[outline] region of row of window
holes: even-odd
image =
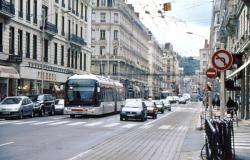
[[[106,40],[106,30],[100,30],[100,40]],[[114,40],[118,40],[118,30],[114,30],[113,36]],[[95,29],[92,29],[92,40],[95,40]]]
[[[99,67],[100,70],[99,71],[100,75],[107,73],[105,72],[106,68],[106,65],[104,64],[100,64]],[[113,75],[117,75],[118,73],[118,64],[113,64],[113,73],[112,71]]]
[[[37,35],[32,35],[28,32],[23,33],[25,32],[22,30],[18,29],[18,54],[27,58],[31,58],[30,49],[31,51],[31,41],[33,44],[32,55],[32,59],[37,60],[37,44],[38,40],[37,39]],[[82,54],[82,52],[79,53],[78,51],[69,48],[68,50],[67,61],[67,67],[78,69],[78,65],[77,63],[79,58],[80,63],[79,68],[81,70],[86,70],[86,54]],[[11,26],[10,25],[9,32],[9,53],[11,54],[15,54],[15,28]],[[49,52],[49,42],[46,38],[44,41],[44,62],[48,62]],[[56,43],[54,43],[54,64],[58,64],[58,49],[59,45]],[[3,39],[3,25],[4,24],[0,23],[0,44],[1,52],[3,49],[3,43],[2,45]],[[64,45],[61,45],[61,58],[60,62],[63,67],[64,65],[65,49]],[[25,37],[25,53],[23,53],[23,34]],[[84,62],[81,61],[84,60]]]
[[[92,18],[93,16],[92,21],[93,22],[95,22],[95,19],[99,18],[101,20],[99,21],[103,23],[106,22],[106,13],[105,12],[101,12],[100,15],[100,17],[96,17],[95,14],[94,10],[92,13]],[[118,23],[118,13],[114,13],[114,23]]]

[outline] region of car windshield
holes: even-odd
[[[142,106],[142,102],[138,101],[126,101],[125,107],[130,108],[141,108]]]
[[[22,99],[23,98],[7,98],[3,100],[1,104],[19,104]]]
[[[44,99],[44,95],[31,95],[29,96],[28,96],[33,102],[40,101],[42,101]]]

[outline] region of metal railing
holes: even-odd
[[[208,117],[205,121],[205,128],[206,138],[205,140],[206,142],[202,149],[201,156],[203,160],[202,152],[205,151],[205,154],[207,158],[207,160],[235,160],[234,138],[233,123],[232,119],[227,118],[222,120],[218,119],[208,119]]]
[[[76,36],[78,35],[72,34],[70,34],[70,41],[78,44],[83,46],[87,44],[86,43],[84,40],[85,39],[81,39],[83,38]]]
[[[5,1],[6,0],[1,0],[0,3],[0,11],[4,12],[8,14],[14,15],[15,14],[15,10],[14,5],[9,2]]]
[[[46,22],[46,24],[44,28],[46,30],[53,33],[58,33],[58,30],[55,24],[49,23],[51,22]]]

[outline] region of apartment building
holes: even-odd
[[[96,0],[92,2],[93,6],[92,17],[92,37],[91,37],[93,53],[92,57],[91,68],[92,73],[102,75],[109,76],[114,79],[118,80],[124,84],[126,89],[126,97],[143,97],[148,95],[147,76],[149,72],[148,61],[147,57],[149,36],[147,30],[144,25],[140,22],[138,13],[135,13],[134,9],[132,5],[126,4],[124,0]]]
[[[68,77],[74,74],[90,73],[91,55],[91,15],[92,9],[90,0],[31,0],[1,0],[0,5],[0,68],[7,68],[0,74],[0,86],[1,94],[13,95],[20,94],[31,94],[52,92],[61,90]]]

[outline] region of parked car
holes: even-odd
[[[177,96],[173,96],[174,102],[175,103],[179,103],[179,97]]]
[[[187,100],[186,98],[182,96],[182,97],[179,98],[179,104],[186,104]]]
[[[153,101],[146,101],[148,100],[144,101],[146,106],[147,106],[147,115],[150,116],[155,119],[157,118],[157,114],[158,110],[155,104],[156,103],[151,102]]]
[[[122,107],[120,114],[120,120],[123,121],[124,119],[127,120],[130,118],[135,119],[141,119],[139,120],[143,121],[147,120],[147,108],[144,102],[140,99],[126,99],[124,107]]]
[[[55,102],[55,113],[58,114],[64,114],[64,99],[56,99]]]
[[[174,97],[173,96],[169,96],[165,99],[168,100],[170,104],[176,103],[175,102]]]
[[[55,114],[55,101],[54,97],[50,94],[41,94],[39,95],[30,95],[29,98],[33,101],[34,105],[34,113],[38,113],[40,116],[44,116],[47,113],[51,116]]]
[[[0,106],[0,117],[3,118],[17,118],[21,119],[25,116],[28,116],[33,117],[34,115],[33,109],[34,105],[33,103],[28,97],[24,96],[13,96],[11,97],[7,97],[1,101]]]
[[[164,99],[159,100],[162,101],[164,105],[164,108],[168,110],[169,111],[171,111],[171,105],[169,101],[170,100]]]
[[[154,102],[158,110],[159,113],[160,111],[163,115],[165,108],[164,103],[162,101],[158,100],[154,100],[151,102]]]

